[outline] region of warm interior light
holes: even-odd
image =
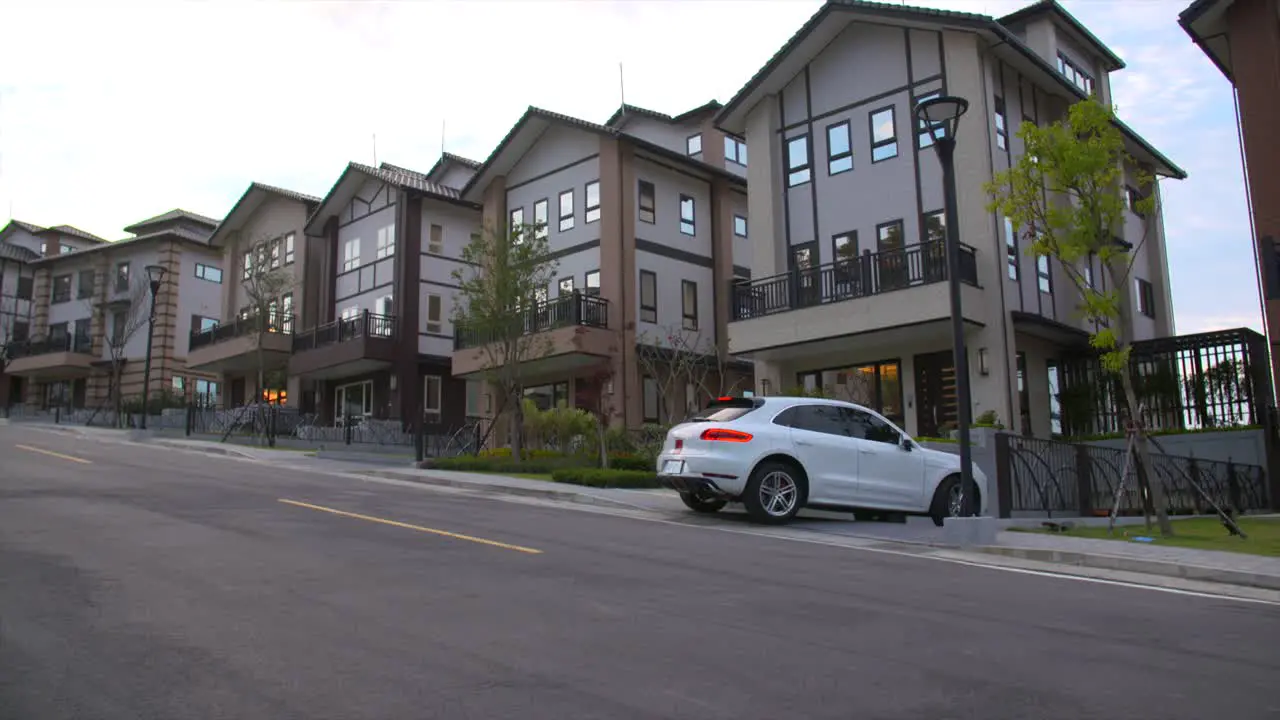
[[[713,428],[704,431],[699,438],[704,441],[740,442],[741,443],[749,442],[754,438],[751,434],[744,432],[729,429]]]

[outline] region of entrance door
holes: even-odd
[[[941,426],[955,427],[957,420],[956,383],[952,351],[918,355],[914,357],[916,391],[917,435],[927,437],[939,437]]]
[[[241,377],[235,378],[231,381],[230,394],[230,407],[235,408],[241,407],[245,404],[246,388],[246,377]]]

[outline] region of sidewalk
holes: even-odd
[[[465,489],[485,494],[531,497],[555,501],[605,506],[633,510],[660,511],[683,509],[684,505],[674,493],[666,490],[642,490],[597,488],[558,483],[542,480],[487,474],[431,469],[393,469],[367,470],[361,474],[431,485]]]

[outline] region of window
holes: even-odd
[[[733,231],[735,236],[744,238],[748,237],[747,226],[747,218],[736,214],[733,219]]]
[[[111,334],[109,342],[113,345],[117,346],[124,341],[127,330],[127,314],[123,311],[115,311],[112,316],[112,321]]]
[[[366,417],[372,415],[373,401],[373,385],[372,381],[367,380],[338,387],[335,393],[335,417],[345,424],[348,421],[358,417]]]
[[[252,251],[247,251],[243,253],[242,266],[242,279],[248,279],[252,276],[253,270],[253,255]]]
[[[787,180],[788,188],[806,183],[811,180],[811,166],[809,144],[809,139],[806,134],[787,140]]]
[[[871,152],[872,164],[894,158],[898,155],[898,150],[896,132],[896,116],[894,107],[890,106],[870,113],[869,117],[872,146]]]
[[[282,239],[275,239],[269,243],[270,264],[269,267],[274,270],[280,267],[281,261]]]
[[[68,335],[68,322],[49,324],[48,332],[50,339],[65,341]]]
[[[524,220],[523,208],[517,208],[510,211],[510,230],[513,236],[513,241],[517,243],[521,242],[521,234],[523,230]]]
[[[588,271],[585,275],[585,294],[594,297],[598,297],[600,293],[600,274],[598,270]]]
[[[682,280],[682,328],[685,330],[694,331],[698,330],[698,310],[697,287],[696,282],[686,280]]]
[[[876,229],[877,235],[877,252],[884,252],[901,249],[903,246],[903,220],[896,220],[884,224],[878,225]]]
[[[572,189],[560,193],[559,198],[559,231],[564,232],[573,229],[574,225],[574,193]]]
[[[1018,280],[1019,274],[1019,255],[1016,235],[1012,219],[1006,216],[1004,219],[1004,229],[1007,263],[1007,273],[1010,280]]]
[[[1030,405],[1030,398],[1026,373],[1026,352],[1018,351],[1016,355],[1017,389],[1019,397],[1019,410],[1022,434],[1026,436],[1031,436]]]
[[[182,376],[174,375],[171,380],[174,391],[178,394],[183,394],[185,390],[185,380]]]
[[[436,224],[431,224],[427,250],[428,253],[438,255],[444,254],[443,231],[443,226]]]
[[[725,155],[726,162],[733,162],[745,166],[747,163],[747,146],[744,141],[734,136],[726,135],[724,139]]]
[[[946,130],[945,124],[939,122],[929,123],[917,118],[917,130],[918,146],[923,149],[932,146],[936,139],[945,138]],[[920,103],[940,96],[941,92],[935,91],[914,98],[912,107]]]
[[[480,411],[480,397],[483,389],[481,381],[473,380],[467,380],[465,385],[466,389],[466,416],[473,417],[479,415]]]
[[[1036,262],[1039,292],[1044,293],[1052,293],[1052,283],[1049,259],[1047,255],[1038,255]]]
[[[925,214],[922,218],[922,242],[945,242],[946,238],[946,219],[943,209]]]
[[[1005,103],[1002,97],[997,96],[994,100],[994,121],[996,132],[996,141],[998,148],[1008,151],[1008,137]]]
[[[15,342],[20,342],[25,341],[29,338],[30,330],[30,324],[26,321],[19,321],[15,320],[12,325],[11,340]]]
[[[660,396],[658,386],[656,380],[648,375],[642,378],[643,414],[643,421],[647,423],[657,423],[659,420],[660,406]]]
[[[216,319],[204,317],[197,315],[192,315],[191,324],[192,329],[197,332],[207,332],[217,327],[219,323]],[[124,317],[122,312],[121,317],[122,328],[123,327]]]
[[[34,289],[34,277],[29,277],[19,276],[16,291],[16,298],[24,300],[32,300]]]
[[[600,189],[598,181],[593,181],[586,184],[584,191],[585,197],[585,216],[584,220],[587,224],[598,221],[601,213],[600,208]]]
[[[685,195],[680,195],[679,203],[680,215],[680,233],[693,237],[696,233],[695,216],[695,202],[693,198]]]
[[[360,266],[360,238],[353,238],[346,241],[344,249],[343,271],[352,271]]]
[[[1057,61],[1058,71],[1069,81],[1087,94],[1093,94],[1093,78],[1072,61],[1060,52],[1057,57]]]
[[[393,256],[395,249],[395,224],[378,229],[375,260]]]
[[[1138,210],[1138,203],[1145,199],[1141,192],[1136,188],[1132,186],[1126,186],[1126,193],[1125,197],[1126,203],[1126,207],[1132,212],[1142,218],[1144,214]]]
[[[643,222],[652,224],[656,222],[655,188],[651,182],[640,180],[638,183],[639,207],[638,219]]]
[[[426,297],[427,301],[426,321],[425,326],[426,332],[438,334],[442,333],[442,296],[438,294],[428,293]]]
[[[559,279],[557,284],[559,297],[566,297],[572,295],[574,288],[574,280],[573,275]]]
[[[360,310],[358,306],[349,306],[341,311],[340,316],[341,320],[346,321],[354,320],[360,316]]]
[[[91,336],[91,319],[87,318],[75,320],[74,329],[74,337],[77,342],[89,341]]]
[[[1086,288],[1094,289],[1094,274],[1093,270],[1094,262],[1094,253],[1089,253],[1085,260],[1085,263],[1083,269],[1083,279]]]
[[[901,442],[901,436],[897,430],[883,420],[862,410],[851,408],[840,408],[852,436],[856,438],[896,445]]]
[[[853,169],[853,159],[850,123],[845,121],[827,127],[828,169],[830,175],[836,175]]]
[[[702,136],[700,133],[689,136],[686,140],[686,145],[687,155],[693,156],[702,153]]]
[[[84,270],[79,272],[77,283],[77,298],[82,299],[91,298],[94,292],[95,280],[95,274],[93,270]]]
[[[534,289],[533,298],[533,303],[536,309],[545,305],[548,300],[548,291],[546,287],[539,287]]]
[[[429,375],[423,377],[424,396],[423,403],[423,409],[424,413],[433,414],[440,414],[442,409],[442,378],[439,376]]]
[[[858,255],[857,236],[856,230],[836,235],[832,238],[833,246],[833,256],[836,262],[846,262],[856,260]]]
[[[1135,278],[1137,308],[1140,314],[1150,318],[1155,318],[1155,307],[1154,292],[1152,284],[1148,281],[1139,278]]]
[[[533,206],[533,222],[535,226],[535,238],[539,240],[547,239],[549,232],[549,226],[548,222],[549,214],[549,200],[542,199],[535,202]]]
[[[68,274],[54,278],[52,284],[51,303],[60,303],[69,301],[71,297],[72,276]]]
[[[124,292],[128,291],[130,284],[130,262],[117,262],[115,280],[115,288],[116,292]]]
[[[283,265],[291,265],[295,260],[295,233],[290,233],[285,236],[283,241],[284,249],[284,258]]]
[[[281,296],[281,314],[280,318],[276,323],[282,327],[276,329],[282,329],[286,332],[292,332],[293,312],[294,307],[293,300],[293,294],[290,292]]]
[[[640,321],[652,323],[657,323],[656,292],[656,273],[646,270],[641,270],[639,274],[640,286]]]
[[[222,283],[222,270],[211,265],[206,265],[203,263],[196,263],[196,277],[202,280],[207,280],[212,283]]]
[[[686,413],[691,416],[698,412],[699,408],[698,395],[699,395],[696,384],[691,382],[685,382],[685,399]]]
[[[1062,435],[1062,412],[1059,370],[1056,362],[1051,360],[1047,364],[1047,369],[1050,405],[1050,426],[1052,435]]]

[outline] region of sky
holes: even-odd
[[[108,3],[0,0],[0,26],[8,30],[0,47],[0,214],[43,225],[70,224],[109,239],[124,238],[123,226],[177,207],[221,219],[252,180],[324,196],[349,160],[371,163],[375,159],[426,171],[442,149],[483,161],[529,104],[601,123],[617,108],[624,88],[627,103],[675,114],[715,99],[726,103],[821,4],[820,0],[695,0],[522,2],[235,0],[204,2],[118,0]],[[1162,182],[1177,333],[1245,326],[1262,329],[1231,86],[1183,32],[1175,20],[1189,0],[1064,0],[1063,5],[1128,63],[1111,80],[1119,116],[1189,173],[1189,180]],[[907,4],[1000,16],[1031,0],[909,0]]]

